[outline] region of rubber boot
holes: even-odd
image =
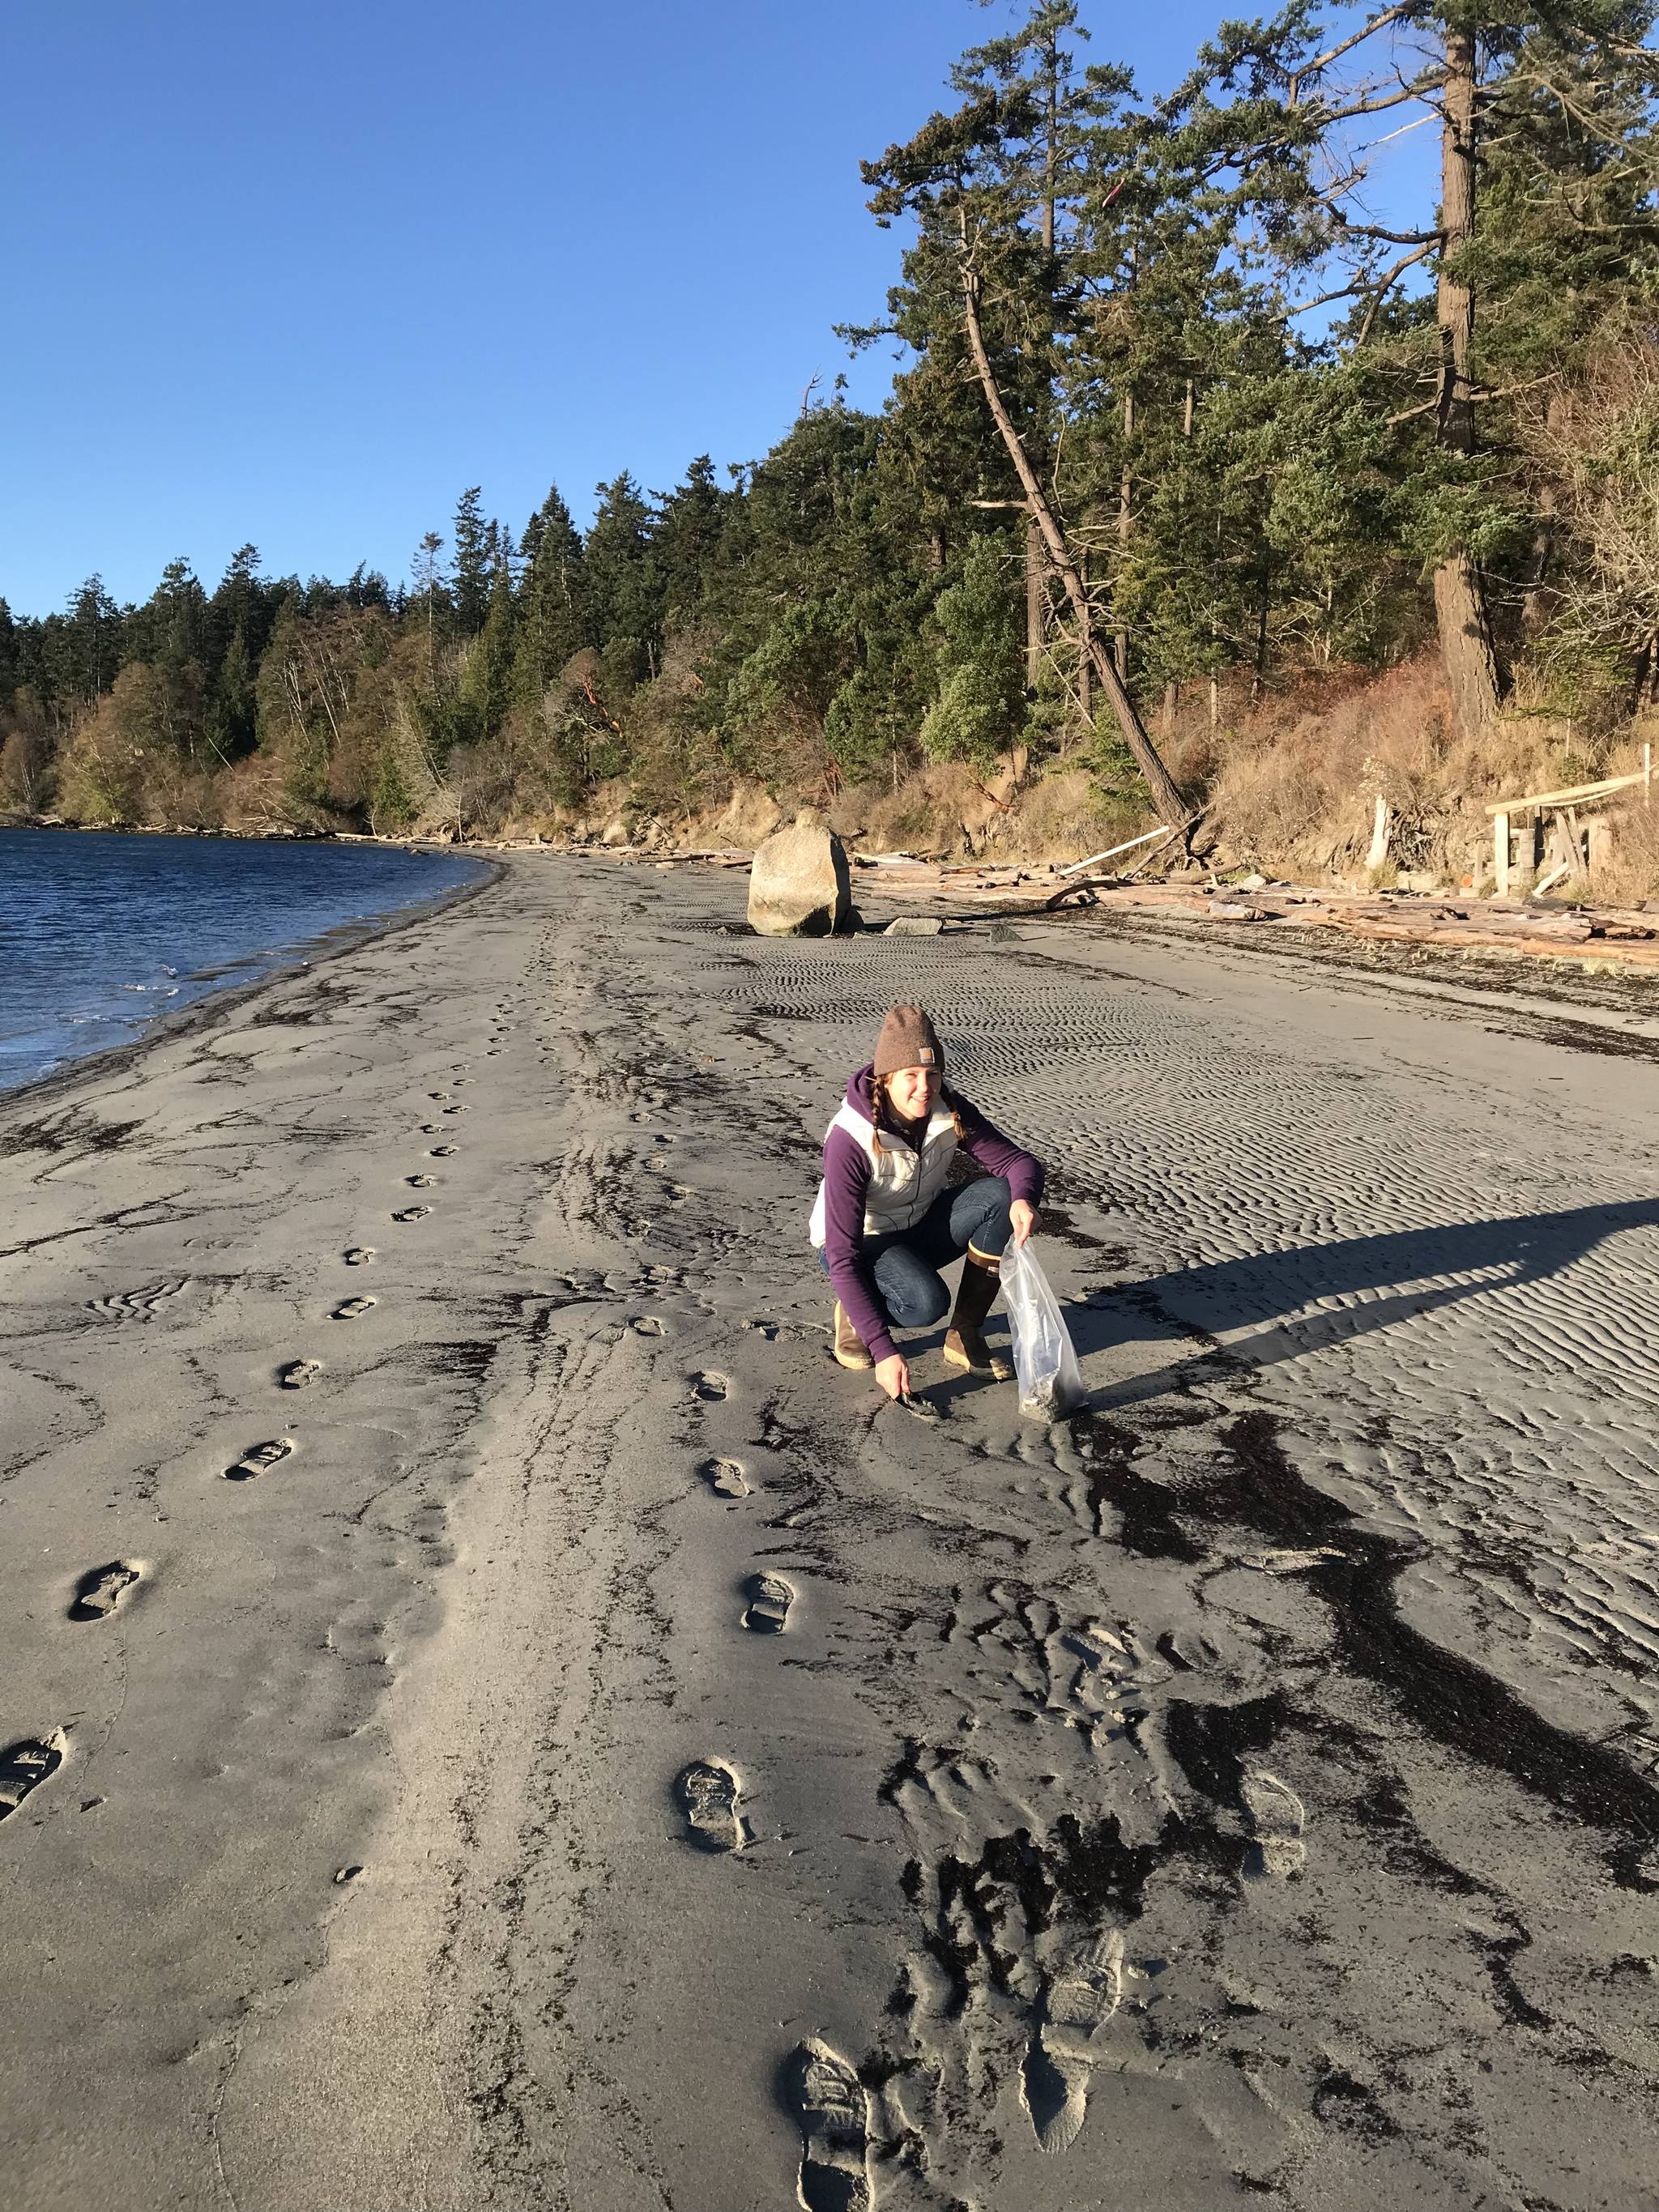
[[[844,1367],[853,1370],[869,1370],[874,1365],[872,1357],[857,1334],[841,1304],[837,1301],[833,1310],[832,1344],[835,1358]]]
[[[1000,1380],[1007,1380],[1012,1371],[1006,1360],[990,1352],[981,1330],[996,1296],[1000,1282],[1000,1259],[981,1254],[969,1245],[944,1346],[945,1364],[959,1370],[989,1374]]]

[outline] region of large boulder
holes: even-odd
[[[839,839],[813,813],[799,814],[793,825],[770,836],[757,849],[751,867],[748,905],[748,920],[758,933],[769,935],[823,935],[848,929],[851,922],[850,876],[845,851]]]

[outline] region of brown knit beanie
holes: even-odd
[[[875,1052],[873,1073],[878,1078],[907,1067],[921,1066],[943,1071],[945,1058],[943,1047],[928,1014],[921,1006],[908,1004],[892,1006],[884,1018]]]

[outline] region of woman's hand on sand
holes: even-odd
[[[1036,1210],[1026,1200],[1016,1200],[1010,1205],[1009,1214],[1014,1244],[1022,1247],[1036,1230],[1037,1220]]]
[[[895,1353],[877,1363],[875,1369],[876,1380],[889,1397],[896,1401],[910,1394],[910,1378],[907,1364],[901,1355]]]

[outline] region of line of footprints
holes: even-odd
[[[790,2098],[802,2136],[798,2198],[809,2212],[869,2212],[872,2199],[869,2172],[871,2119],[868,2094],[854,2065],[819,2038],[811,2036],[796,2047],[787,2067]],[[735,1769],[718,1759],[692,1760],[677,1777],[673,1791],[689,1841],[701,1851],[720,1855],[740,1851],[753,1838],[740,1807],[741,1784]],[[740,1626],[753,1633],[778,1634],[785,1631],[795,1595],[792,1584],[777,1574],[761,1571],[747,1579]],[[751,1494],[742,1463],[730,1457],[710,1457],[702,1464],[702,1477],[716,1496],[734,1502]],[[726,1379],[706,1371],[693,1379],[693,1394],[702,1403],[720,1403],[729,1393]]]
[[[68,1740],[56,1729],[44,1738],[17,1741],[0,1749],[0,1821],[3,1821],[63,1764]],[[86,1571],[76,1583],[66,1613],[76,1624],[95,1623],[112,1616],[143,1572],[141,1564],[117,1559]],[[226,1480],[240,1483],[255,1480],[290,1455],[297,1447],[294,1437],[283,1436],[257,1443],[223,1471]],[[183,1278],[149,1286],[145,1291],[93,1301],[95,1309],[119,1315],[152,1312],[164,1297],[184,1287]],[[277,1370],[277,1383],[285,1390],[299,1390],[313,1383],[325,1371],[322,1361],[307,1356],[289,1361]],[[468,1103],[453,1099],[453,1091],[473,1082],[465,1060],[453,1064],[451,1089],[429,1093],[447,1119],[468,1112]],[[352,1295],[332,1307],[330,1318],[344,1322],[362,1317],[378,1304],[374,1295]],[[446,1138],[430,1148],[428,1158],[447,1160],[460,1150],[441,1120],[423,1124],[419,1133]],[[371,1264],[376,1256],[373,1246],[352,1246],[342,1255],[345,1264],[356,1268]],[[507,1028],[505,1003],[499,1005],[486,1056],[495,1056]],[[392,1213],[393,1222],[410,1223],[428,1217],[431,1206],[418,1203]],[[439,1177],[422,1170],[404,1178],[409,1186],[422,1190],[436,1186]]]
[[[294,1437],[281,1437],[257,1443],[224,1471],[228,1480],[253,1480],[291,1454],[296,1447]],[[324,1362],[309,1356],[289,1360],[277,1370],[277,1382],[284,1390],[297,1391],[313,1385],[325,1372]],[[474,1081],[467,1072],[469,1061],[454,1063],[451,1077],[452,1088],[428,1093],[446,1117],[467,1113],[468,1103],[454,1100],[453,1091]],[[340,1322],[359,1319],[378,1303],[372,1294],[349,1295],[331,1310],[331,1319]],[[431,1205],[418,1203],[392,1212],[392,1221],[402,1224],[412,1224],[430,1216]],[[377,1256],[374,1246],[352,1246],[342,1255],[345,1264],[355,1267],[370,1265]],[[422,1190],[437,1187],[440,1177],[422,1170],[404,1178],[408,1187]],[[447,1159],[457,1154],[460,1146],[449,1138],[429,1149],[428,1158]],[[446,1136],[444,1123],[441,1121],[422,1123],[420,1134]],[[491,1039],[502,1033],[498,1021]]]

